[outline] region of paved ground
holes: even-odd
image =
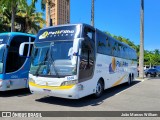
[[[4,92],[0,92],[0,111],[160,111],[160,78],[154,78],[146,80],[142,81],[142,82],[138,80],[134,82],[132,86],[129,87],[125,84],[106,90],[104,94],[101,98],[97,99],[94,99],[90,96],[77,100],[72,100],[57,98],[47,96],[30,94],[28,90],[20,90]],[[113,118],[111,119],[115,119],[119,120],[117,118]],[[146,119],[151,120],[150,117]],[[153,118],[154,120],[159,118]],[[143,118],[142,118],[141,119],[147,120]],[[98,118],[94,118],[92,119],[96,119]],[[126,118],[122,118],[120,119],[124,119]],[[131,119],[133,118],[128,118]]]

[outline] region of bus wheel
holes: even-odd
[[[128,85],[130,86],[132,81],[131,78],[131,76],[129,74],[128,81]]]
[[[94,95],[95,98],[98,98],[102,96],[104,89],[104,84],[102,80],[99,80],[96,87],[96,93]]]
[[[133,82],[135,78],[134,79],[134,74],[132,74],[132,79],[131,84]]]

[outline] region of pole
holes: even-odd
[[[142,80],[144,77],[144,0],[141,0],[141,4],[140,17],[140,51],[139,66],[140,69],[139,74],[140,72],[139,76]]]
[[[91,24],[94,28],[94,0],[92,0],[92,1],[91,14]]]

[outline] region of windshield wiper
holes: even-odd
[[[42,65],[45,64],[45,61],[44,61],[40,63],[35,73],[36,76],[40,76],[39,75],[38,73]]]
[[[60,78],[60,77],[57,71],[55,66],[55,62],[53,58],[52,57],[52,53],[50,58],[51,60],[50,66],[51,65],[52,65],[54,70],[57,77]]]
[[[47,50],[46,57],[45,55],[44,61],[41,62],[38,67],[35,73],[36,76],[40,76],[39,75],[38,73],[42,65],[45,64],[49,50]]]

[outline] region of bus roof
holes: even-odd
[[[8,44],[9,45],[12,40],[12,38],[19,36],[30,37],[34,38],[35,40],[36,36],[34,35],[25,33],[17,32],[3,32],[5,33],[0,33],[0,35],[1,39],[0,44]]]
[[[88,24],[82,23],[79,23],[75,24],[64,24],[58,25],[47,27],[41,29],[39,30],[43,30],[51,28],[60,27],[69,26],[82,25],[91,27],[95,29],[95,28]]]
[[[3,32],[5,33],[0,33],[0,35],[7,35],[12,36],[21,35],[26,36],[37,37],[35,35],[26,33],[18,32]]]

